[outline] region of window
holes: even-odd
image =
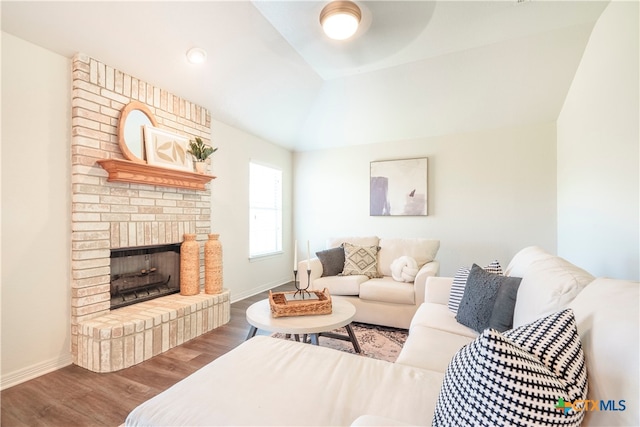
[[[251,162],[250,167],[250,241],[250,258],[276,253],[282,251],[282,171],[280,170]]]

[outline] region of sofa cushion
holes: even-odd
[[[413,284],[397,282],[390,277],[373,279],[369,280],[360,285],[360,299],[365,300],[383,302],[387,303],[406,304],[415,305],[415,292]]]
[[[453,313],[451,313],[445,305],[436,303],[422,303],[412,318],[410,329],[410,335],[413,329],[419,325],[429,327],[447,332],[472,338],[476,338],[479,334],[472,329],[465,326],[457,322]]]
[[[349,236],[347,237],[336,237],[327,239],[326,244],[326,248],[332,248],[339,247],[343,245],[343,243],[349,243],[354,245],[365,246],[379,246],[380,241],[379,237],[375,236],[366,236],[362,237],[354,236]]]
[[[364,275],[370,278],[380,277],[377,270],[377,255],[379,248],[378,246],[360,246],[347,243],[343,243],[343,247],[345,252],[345,263],[341,275]]]
[[[338,247],[316,252],[316,255],[320,261],[323,269],[322,276],[335,276],[343,272],[344,265],[345,261],[344,248]]]
[[[566,307],[587,284],[594,280],[593,276],[584,270],[557,256],[541,257],[530,264],[524,271],[518,292],[514,311],[513,326],[518,327],[550,314],[561,310]]]
[[[307,425],[330,426],[347,426],[361,415],[369,414],[392,419],[402,420],[411,425],[427,425],[432,418],[442,374],[359,356],[332,349],[262,336],[255,336],[139,406],[130,413],[126,421],[126,426],[228,426],[233,425],[256,426],[302,426]],[[389,399],[390,394],[402,395],[402,399]],[[384,390],[390,393],[369,392],[375,390]]]
[[[373,415],[361,415],[355,421],[349,425],[352,427],[376,427],[409,427],[412,425],[396,419],[392,419]]]
[[[470,271],[470,267],[461,267],[456,273],[453,279],[449,297],[448,307],[454,314],[457,313],[460,303],[464,294],[466,284]],[[484,267],[484,270],[496,274],[502,274],[502,268],[498,261],[494,259],[491,263]]]
[[[525,273],[533,262],[543,259],[551,258],[554,256],[537,246],[530,246],[522,249],[514,256],[504,271],[504,274],[508,276],[523,277]]]
[[[475,340],[458,351],[447,368],[434,413],[432,426],[471,425],[494,425],[506,426],[535,424],[540,425],[570,425],[579,426],[584,416],[584,411],[566,411],[564,403],[586,398],[586,372],[584,358],[572,310],[565,310],[515,331],[509,337],[493,329],[487,329]]]
[[[366,276],[362,275],[351,275],[347,276],[333,276],[321,277],[314,280],[313,285],[314,289],[320,290],[326,288],[328,289],[331,295],[359,295],[360,291],[360,285],[370,279]]]
[[[444,373],[448,365],[452,358],[458,350],[475,339],[467,336],[455,334],[441,330],[421,325],[415,325],[411,330],[409,335],[395,363],[403,364],[433,371]]]
[[[585,287],[569,305],[574,312],[585,355],[588,375],[588,399],[593,400],[613,401],[618,409],[621,409],[620,401],[626,401],[626,410],[588,411],[585,415],[585,425],[601,426],[610,425],[622,426],[640,425],[640,355],[639,339],[640,305],[640,283],[631,281],[597,278]]]
[[[392,276],[391,264],[396,259],[402,256],[407,256],[416,260],[419,269],[425,264],[434,260],[437,254],[440,245],[440,241],[421,238],[384,238],[379,241],[380,250],[378,254],[378,272],[383,276]]]

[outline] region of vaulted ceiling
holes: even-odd
[[[598,1],[356,1],[362,10],[362,25],[352,40],[337,42],[324,37],[317,18],[326,1],[106,1],[43,1],[2,1],[2,30],[65,56],[81,52],[208,108],[216,119],[295,151],[418,138],[466,131],[556,120],[592,29],[607,3]],[[197,66],[186,62],[185,52],[196,45],[208,51],[207,63]]]

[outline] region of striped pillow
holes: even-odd
[[[470,273],[470,267],[461,267],[457,272],[454,277],[450,293],[448,304],[449,310],[455,314],[457,314],[459,306],[463,296],[467,280]],[[497,260],[496,259],[482,269],[490,273],[501,275],[503,274],[501,266]]]

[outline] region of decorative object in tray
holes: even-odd
[[[315,294],[308,292],[309,285],[311,282],[310,277],[311,273],[310,264],[310,250],[309,241],[307,241],[307,285],[305,288],[301,288],[298,278],[297,250],[297,239],[294,243],[294,268],[293,272],[294,276],[294,283],[296,290],[292,298],[299,298],[303,300],[308,297],[310,299],[317,299]]]
[[[317,299],[317,296],[315,294],[308,291],[309,285],[311,281],[310,278],[311,270],[308,268],[307,273],[308,278],[306,284],[308,285],[304,288],[300,288],[300,283],[297,276],[299,271],[295,268],[293,272],[294,274],[294,283],[296,291],[290,299],[298,298],[299,299],[304,300],[305,298],[311,300]]]
[[[314,291],[308,292],[312,297],[307,296],[304,300],[299,296],[298,291],[293,292],[269,292],[269,301],[272,317],[302,316],[307,315],[323,315],[332,313],[332,302],[330,294],[327,288],[322,291]]]

